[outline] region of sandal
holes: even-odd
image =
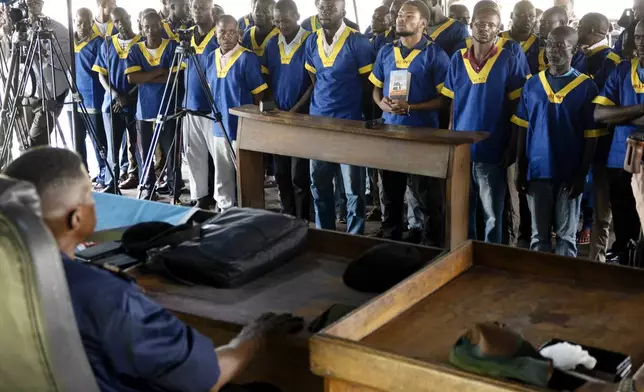
[[[589,245],[591,241],[591,229],[585,229],[578,233],[577,238],[577,244],[580,245]]]

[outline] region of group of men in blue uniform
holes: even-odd
[[[568,28],[568,12],[556,6],[543,12],[539,30],[535,32],[536,8],[528,1],[519,1],[513,9],[511,30],[501,32],[500,10],[494,1],[482,0],[474,7],[470,27],[444,15],[438,0],[387,0],[375,10],[372,26],[362,35],[346,17],[344,0],[316,0],[318,14],[298,23],[300,16],[294,1],[255,0],[250,14],[238,20],[217,13],[211,0],[194,0],[190,6],[196,60],[206,72],[210,92],[201,87],[192,59],[170,71],[170,65],[177,43],[177,29],[186,27],[186,0],[168,0],[165,21],[152,9],[141,14],[142,37],[133,33],[129,15],[117,7],[111,14],[116,34],[107,40],[86,28],[88,9],[78,13],[77,56],[79,79],[91,81],[83,95],[87,107],[102,108],[104,124],[120,124],[106,134],[111,156],[116,153],[113,141],[121,144],[123,129],[135,123],[137,132],[129,132],[131,140],[137,139],[139,160],[151,155],[149,148],[167,77],[183,71],[184,147],[188,161],[191,197],[203,208],[214,200],[222,210],[235,205],[235,172],[223,131],[235,146],[237,118],[228,114],[228,108],[271,98],[281,110],[342,119],[363,120],[382,116],[387,124],[488,132],[489,138],[472,146],[472,170],[470,222],[470,237],[517,246],[522,236],[533,250],[549,251],[551,233],[556,234],[558,254],[575,256],[581,195],[588,172],[592,172],[595,214],[591,258],[605,261],[612,214],[617,238],[612,252],[619,257],[639,232],[632,196],[627,191],[628,175],[621,169],[626,138],[636,125],[624,124],[607,113],[609,104],[630,105],[638,101],[637,62],[625,71],[634,87],[627,90],[618,71],[621,57],[607,45],[606,37],[612,27],[605,16],[593,13],[582,17],[577,32]],[[336,228],[336,189],[342,189],[347,202],[347,232],[364,233],[366,168],[275,156],[275,173],[284,212],[307,219],[312,198],[317,228]],[[443,184],[438,180],[382,171],[378,175],[383,216],[378,236],[401,240],[406,219],[424,242],[439,245],[443,242]],[[409,80],[408,99],[389,98],[392,73],[406,69]],[[160,141],[164,151],[173,143],[175,126],[168,122]],[[209,92],[222,114],[222,125],[212,122]],[[214,160],[214,187],[209,187],[208,157]],[[153,172],[144,185],[149,189],[154,180]],[[405,199],[409,205],[408,220],[404,215]]]

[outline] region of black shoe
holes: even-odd
[[[157,187],[156,192],[161,195],[169,195],[171,194],[170,187],[169,187],[167,182],[166,182],[159,184],[159,187]]]
[[[416,244],[420,244],[424,239],[423,231],[419,229],[414,228],[409,231],[407,236],[404,241],[410,243]]]
[[[195,206],[196,207],[200,209],[206,210],[210,210],[211,206],[212,206],[216,203],[215,202],[213,198],[209,196],[207,196],[197,200]]]
[[[140,200],[157,201],[159,200],[158,194],[155,192],[156,193],[151,193],[151,191],[147,189],[144,189],[141,194],[141,196]]]

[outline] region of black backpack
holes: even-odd
[[[123,246],[127,252],[135,257],[147,259],[146,267],[152,270],[187,284],[200,284],[223,288],[232,288],[240,286],[260,277],[291,260],[305,247],[309,223],[289,216],[256,209],[234,208],[218,215],[197,226],[183,225],[173,227],[157,223],[146,223],[132,227],[123,235]],[[141,231],[150,233],[144,241],[141,237]],[[158,231],[150,230],[154,226],[159,227]]]

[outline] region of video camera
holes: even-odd
[[[15,29],[15,31],[22,32],[26,31],[29,27],[29,14],[27,5],[26,0],[0,0],[0,5],[4,5],[7,11],[8,21]]]
[[[177,32],[178,37],[180,42],[188,42],[192,39],[194,34],[194,30],[192,29],[178,29]]]

